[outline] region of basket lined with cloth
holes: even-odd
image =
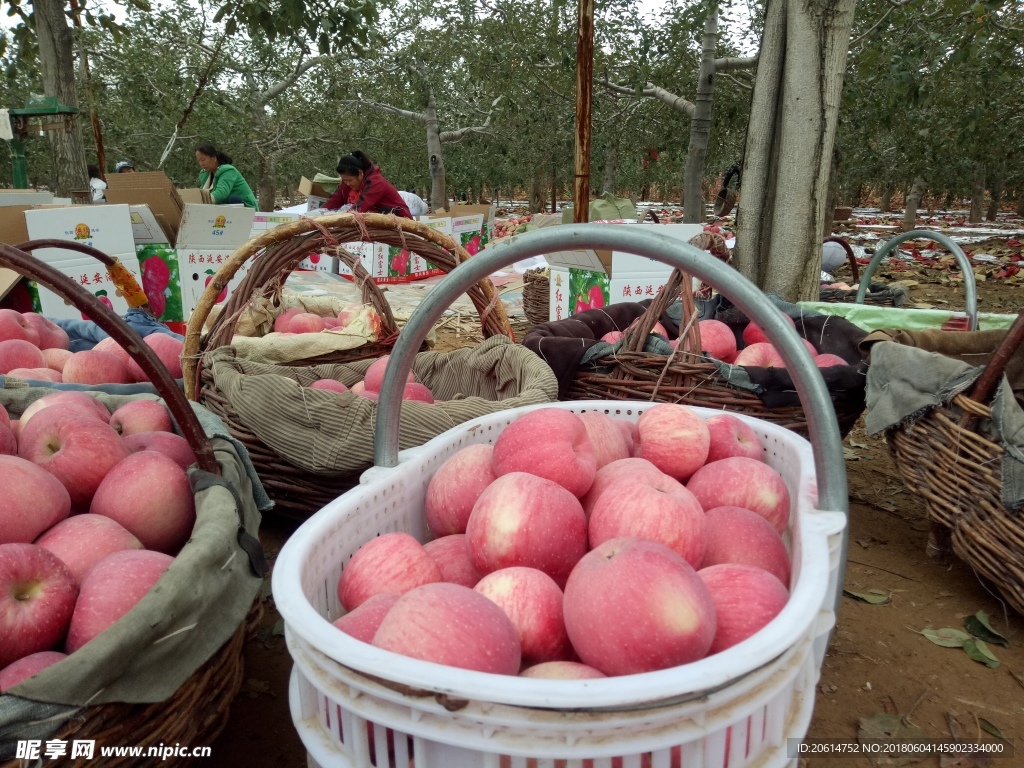
[[[78,650],[0,695],[0,762],[6,768],[24,765],[15,759],[19,740],[93,740],[105,745],[209,744],[226,724],[229,706],[243,683],[242,646],[247,633],[262,613],[259,591],[267,568],[257,537],[260,519],[256,498],[262,491],[233,442],[209,436],[212,415],[190,406],[172,377],[138,335],[88,293],[52,268],[9,246],[0,246],[0,265],[11,268],[69,300],[116,340],[149,376],[198,461],[187,471],[196,504],[196,520],[190,538],[157,583],[131,610]],[[12,416],[19,417],[33,401],[59,390],[29,386],[8,377],[0,391],[0,401]],[[95,391],[89,393],[111,410],[137,398],[158,399],[153,395],[118,395]],[[111,759],[105,765],[132,765],[135,758]],[[80,757],[66,764],[83,767],[96,761]],[[176,757],[165,764],[179,766],[188,761]]]
[[[946,332],[938,348],[950,355],[893,341],[872,341],[867,383],[868,414],[865,421],[870,434],[885,434],[898,469],[909,490],[921,497],[934,526],[929,541],[929,554],[939,554],[949,548],[995,586],[1011,607],[1024,616],[1024,373],[1024,312],[1008,332]],[[910,340],[928,345],[926,334],[944,335],[927,331]]]

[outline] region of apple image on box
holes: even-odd
[[[68,517],[71,507],[71,499],[67,490],[57,479],[34,463],[17,456],[0,456],[0,544],[32,542],[44,531]]]
[[[12,663],[8,666],[0,670],[0,692],[7,691],[25,680],[30,678],[68,656],[64,653],[53,651],[41,651],[27,656]]]
[[[583,662],[607,675],[625,675],[660,670],[699,660],[706,655],[715,637],[716,623],[714,606],[710,593],[694,569],[679,555],[661,544],[637,538],[622,538],[608,541],[589,552],[572,572],[565,589],[564,613],[567,630],[574,648]]]
[[[728,414],[719,414],[708,418],[705,422],[709,430],[710,442],[707,464],[726,458],[742,456],[760,461],[764,459],[764,449],[756,433],[747,423],[736,417]]]
[[[565,410],[545,407],[521,416],[501,433],[494,445],[494,471],[498,477],[516,472],[530,473],[558,484],[578,498],[582,497],[592,485],[597,469],[596,457],[584,423],[577,415]]]
[[[79,598],[75,606],[67,636],[66,648],[69,653],[74,652],[99,635],[131,610],[156,584],[162,575],[173,562],[173,558],[166,554],[145,550],[125,550],[109,555],[94,566],[86,575],[81,585]]]
[[[19,455],[45,469],[60,481],[69,492],[73,507],[87,506],[103,480],[111,469],[129,454],[114,428],[92,417],[63,417],[30,435],[25,434],[19,445]]]
[[[177,552],[190,537],[196,520],[194,496],[188,478],[175,461],[164,454],[153,451],[141,451],[129,455],[111,469],[96,491],[90,506],[90,512],[110,518],[125,528],[141,541],[145,548],[166,553]]]
[[[790,558],[782,538],[772,525],[763,517],[749,510],[729,506],[716,508],[706,511],[706,533],[707,541],[702,568],[723,564],[741,564],[762,568],[777,578],[785,587],[789,587],[791,568]]]
[[[30,654],[50,649],[61,641],[68,629],[78,594],[78,587],[70,571],[55,555],[36,545],[25,543],[0,544],[0,669]]]
[[[154,451],[169,457],[184,470],[197,462],[194,452],[186,439],[178,435],[170,432],[143,432],[125,436],[122,441],[125,448],[131,453],[136,453],[140,451]]]
[[[618,426],[619,422],[614,421],[605,414],[595,411],[589,411],[579,415],[584,424],[593,449],[598,470],[617,460],[629,458],[631,448],[632,438],[627,445],[625,431]]]
[[[378,629],[385,617],[402,595],[392,593],[375,595],[353,610],[333,622],[333,626],[360,641],[371,644]]]
[[[115,521],[98,514],[80,514],[63,520],[47,530],[34,543],[51,552],[65,564],[79,584],[90,569],[98,562],[114,552],[132,549],[136,550],[143,549],[142,543],[131,533]]]
[[[392,652],[418,659],[459,668],[497,674],[518,675],[521,662],[521,653],[517,631],[511,620],[494,602],[473,590],[455,584],[435,583],[418,587],[402,596],[386,615],[375,635],[372,645]]]
[[[564,488],[549,480],[522,472],[516,472],[499,477],[479,497],[470,516],[467,531],[472,561],[477,570],[485,574],[505,568],[517,566],[536,568],[551,577],[559,586],[563,585],[574,567],[587,551],[587,522],[579,501]]]
[[[438,537],[465,532],[472,509],[478,498],[496,477],[493,471],[493,444],[481,444],[468,446],[460,450],[444,462],[428,483],[424,506],[425,518],[432,533]]]
[[[422,585],[442,581],[441,571],[417,540],[408,534],[397,532],[379,536],[360,547],[344,567],[338,586],[338,598],[347,611],[352,611],[374,595],[391,593],[402,594]]]
[[[442,537],[424,545],[424,549],[438,566],[441,572],[443,581],[473,588],[484,576],[473,566],[467,535],[459,533]]]
[[[714,602],[717,624],[714,640],[709,653],[713,654],[727,649],[750,637],[765,626],[782,611],[789,599],[789,592],[778,579],[763,569],[739,564],[720,564],[703,569],[696,574],[703,580]]]
[[[684,482],[706,462],[710,444],[709,430],[703,419],[694,411],[686,406],[675,404],[660,404],[644,412],[637,423],[639,438],[639,457],[648,460],[664,473],[677,480]]]
[[[120,407],[111,415],[110,426],[123,436],[147,432],[174,432],[169,411],[165,406],[155,400],[134,400]]]
[[[565,627],[563,616],[563,592],[548,575],[534,568],[514,567],[493,572],[482,578],[473,589],[498,605],[510,619],[518,632],[523,662],[529,664],[551,661],[566,661],[572,658],[573,652]]]
[[[697,471],[686,486],[695,495],[705,510],[725,506],[741,507],[761,515],[781,534],[787,530],[790,513],[790,496],[787,487],[779,474],[762,462],[744,457],[732,457],[708,464]]]
[[[560,680],[579,680],[605,678],[604,674],[590,666],[578,662],[566,661],[554,661],[542,663],[528,668],[521,673],[520,677],[535,679]]]

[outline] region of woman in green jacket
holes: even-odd
[[[199,175],[200,186],[210,192],[215,204],[240,204],[258,210],[258,203],[251,189],[240,173],[233,165],[230,157],[215,148],[212,144],[206,143],[198,146],[196,150],[196,159],[202,170]]]

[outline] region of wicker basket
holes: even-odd
[[[690,289],[693,278],[676,271],[642,316],[627,333],[620,350],[595,362],[600,371],[578,371],[569,390],[569,400],[635,400],[677,403],[743,412],[807,436],[806,416],[801,406],[768,407],[757,394],[733,386],[722,380],[716,365],[702,354],[695,304]],[[677,350],[670,356],[643,351],[645,342],[655,323],[678,294],[683,300],[683,318]],[[851,430],[863,411],[863,397],[857,402],[833,396],[833,403],[843,436]]]
[[[208,367],[197,369],[195,360],[205,351],[230,344],[239,313],[248,305],[252,297],[280,297],[285,279],[303,258],[311,252],[330,252],[348,263],[363,293],[363,299],[379,312],[386,336],[381,341],[337,354],[288,363],[293,366],[345,363],[387,355],[399,333],[386,299],[355,256],[339,246],[346,242],[370,241],[402,246],[448,273],[470,255],[446,236],[418,222],[375,214],[366,215],[340,214],[314,219],[306,219],[277,228],[243,246],[230,257],[211,282],[190,319],[183,355],[183,374],[187,393],[225,421],[232,435],[245,446],[268,494],[275,502],[275,513],[301,520],[358,483],[358,476],[314,474],[293,464],[265,444],[239,417],[229,400],[218,389]],[[483,281],[467,292],[480,314],[484,336],[502,334],[514,339],[514,334],[497,293],[489,280]],[[253,267],[229,299],[207,335],[200,341],[200,333],[219,292],[246,260],[254,259]]]
[[[937,555],[950,548],[979,574],[992,582],[1006,601],[1020,614],[1024,616],[1024,514],[1006,508],[1001,499],[1003,446],[980,429],[991,417],[991,409],[985,404],[1001,379],[1006,363],[1024,339],[1024,315],[1022,311],[970,393],[958,395],[948,405],[932,409],[911,426],[888,431],[886,436],[899,472],[909,489],[922,498],[933,525],[928,554]]]
[[[531,326],[548,322],[550,313],[550,300],[549,295],[550,283],[549,270],[543,269],[528,270],[524,275],[523,300],[524,313]]]
[[[243,677],[242,647],[247,634],[258,624],[262,616],[262,603],[258,598],[247,618],[228,641],[167,700],[153,704],[114,703],[82,708],[54,734],[53,739],[90,739],[104,745],[146,746],[164,744],[209,745],[227,724],[230,703],[240,690]],[[38,261],[22,250],[0,243],[0,266],[11,269],[59,295],[91,319],[121,345],[149,377],[195,454],[200,469],[219,475],[220,471],[210,441],[176,382],[150,347],[110,309],[95,297],[50,266]],[[87,246],[59,241],[56,245],[78,251],[105,263],[111,261],[107,256]],[[54,241],[33,241],[23,245],[29,251],[55,246]],[[102,764],[109,766],[138,764],[138,758],[110,759]],[[66,764],[77,768],[95,764],[95,760],[77,759]],[[166,761],[161,765],[182,766],[192,761],[179,758]],[[19,768],[23,762],[16,760],[2,763],[2,768]]]

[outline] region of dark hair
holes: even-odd
[[[205,143],[197,146],[195,150],[207,156],[216,158],[220,165],[232,165],[232,158],[226,154],[218,150],[210,143]]]
[[[372,169],[373,164],[369,157],[362,152],[357,150],[341,158],[338,163],[336,170],[339,175],[357,176],[360,172],[367,173]]]
[[[101,179],[102,177],[98,167],[94,165],[88,165],[87,169],[90,179],[94,178]]]

